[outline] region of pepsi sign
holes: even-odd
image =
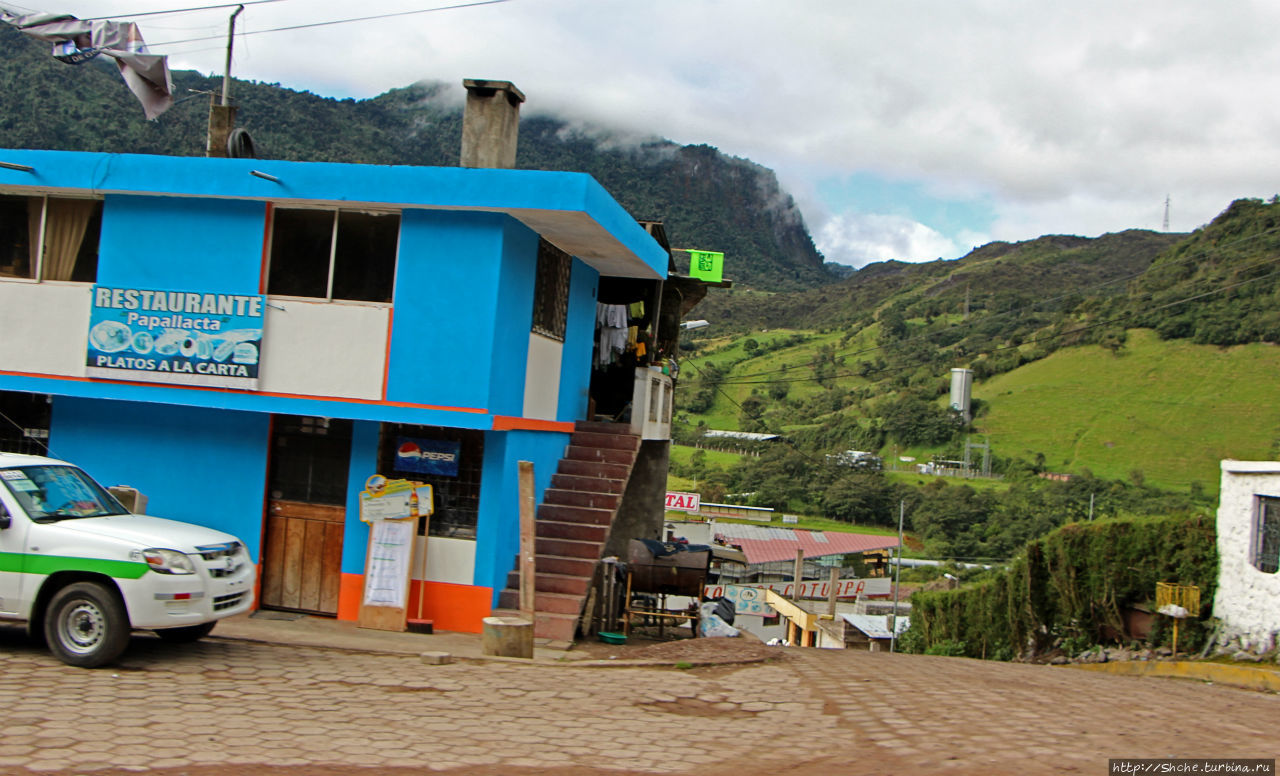
[[[430,440],[402,437],[397,440],[394,466],[394,470],[449,477],[456,477],[458,473],[458,464],[460,457],[461,441]]]

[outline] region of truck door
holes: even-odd
[[[0,524],[7,522],[7,527],[0,528],[0,614],[17,615],[22,613],[23,574],[21,570],[26,551],[25,545],[30,524],[29,519],[5,486],[0,484],[0,519]],[[0,478],[8,480],[22,474],[15,469],[0,470]]]

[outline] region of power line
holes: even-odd
[[[451,10],[456,10],[511,2],[511,0],[478,0],[473,2],[430,8],[320,22],[249,31],[238,33],[240,37],[285,31],[289,31],[375,20]],[[224,36],[207,36],[196,38],[148,44],[150,48],[213,40],[221,40]],[[257,0],[261,2],[270,2],[276,0]],[[229,6],[212,6],[216,7],[231,7]]]
[[[92,17],[81,19],[81,21],[102,21],[118,19],[160,15],[167,15],[217,9],[230,8],[268,3],[282,2],[284,0],[245,0],[244,2],[220,4],[180,9],[140,12],[136,13],[119,13],[101,17]]]

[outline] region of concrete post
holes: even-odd
[[[512,169],[515,165],[518,135],[519,107],[525,99],[523,93],[510,82],[467,79],[463,83],[468,92],[464,114],[460,163],[461,167]]]

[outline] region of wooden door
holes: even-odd
[[[263,566],[262,605],[267,608],[292,610],[336,616],[341,570],[343,534],[346,511],[343,507],[279,500],[272,500],[268,504],[266,550]]]
[[[274,415],[265,520],[266,530],[261,568],[261,603],[264,608],[282,609],[334,616],[338,608],[348,471],[351,451],[352,424],[350,420]]]

